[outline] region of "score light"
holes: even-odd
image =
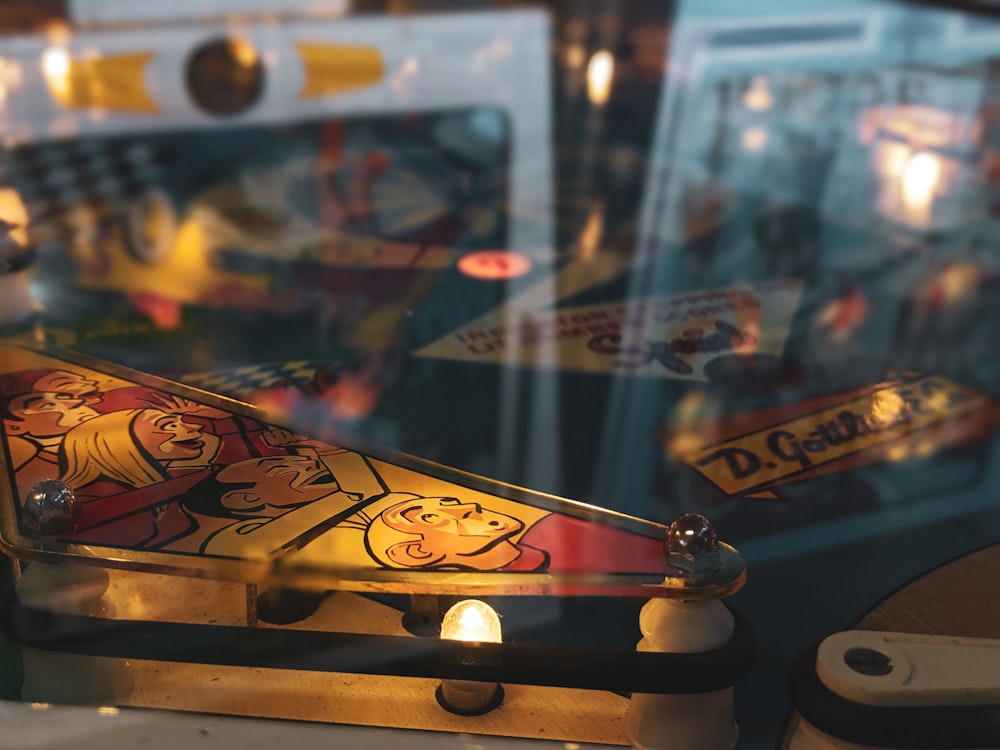
[[[532,260],[527,256],[516,252],[504,250],[485,250],[468,253],[462,256],[457,263],[458,270],[463,274],[471,278],[488,281],[513,279],[527,274],[532,268]]]

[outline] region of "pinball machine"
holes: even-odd
[[[54,0],[0,5],[0,405],[0,562],[0,746],[210,747],[329,742],[355,746],[683,748],[1000,747],[1000,523],[996,397],[1000,394],[1000,6],[874,0],[730,2],[348,2]]]

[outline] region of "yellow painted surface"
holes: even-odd
[[[383,78],[384,64],[379,50],[373,47],[302,42],[296,42],[295,46],[302,60],[304,72],[304,82],[298,98],[305,99],[334,94],[375,85]]]
[[[50,93],[61,106],[73,109],[100,109],[155,114],[160,112],[160,108],[149,93],[145,80],[145,68],[155,55],[150,51],[122,54],[83,60],[73,59],[57,50],[55,54],[48,57],[50,64],[42,66]]]

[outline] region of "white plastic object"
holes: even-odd
[[[875,706],[924,706],[1000,704],[1000,640],[855,630],[834,634],[822,642],[817,653],[816,668],[819,678],[831,691],[852,702]]]
[[[627,731],[629,740],[633,747],[648,750],[728,750],[735,747],[738,735],[733,708],[733,687],[707,693],[676,695],[633,694],[630,700]],[[637,650],[676,653],[697,653],[713,650],[722,646],[731,638],[735,628],[733,616],[720,600],[682,601],[667,599],[655,599],[647,602],[640,613],[639,624],[644,637],[637,646]]]

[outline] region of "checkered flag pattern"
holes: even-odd
[[[177,379],[191,386],[217,394],[237,398],[246,398],[256,392],[263,390],[286,389],[304,389],[314,384],[325,375],[327,376],[336,371],[336,366],[327,361],[300,360],[280,363],[268,363],[179,375]]]
[[[62,238],[72,234],[81,209],[95,213],[98,219],[122,209],[123,204],[142,195],[146,190],[162,181],[164,169],[172,159],[171,150],[130,139],[108,139],[86,138],[16,146],[0,154],[0,183],[12,185],[18,192],[26,207],[34,233],[42,239]]]

